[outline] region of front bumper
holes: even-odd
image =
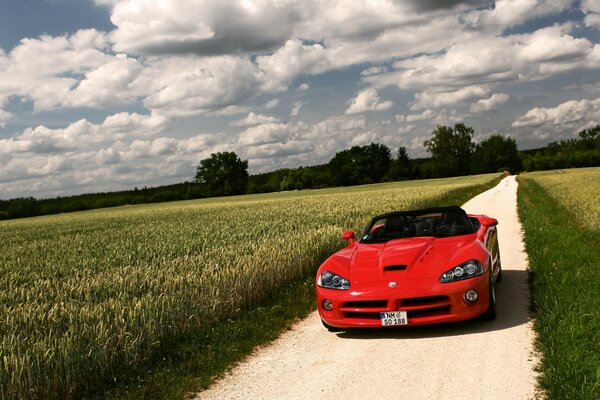
[[[461,321],[474,318],[487,311],[489,299],[489,277],[487,272],[481,276],[463,281],[447,283],[440,283],[432,278],[397,282],[397,286],[393,288],[388,286],[388,282],[364,285],[359,289],[341,290],[327,289],[317,286],[316,294],[317,300],[317,306],[321,317],[328,325],[339,328],[366,327],[381,327],[380,312],[387,311],[407,311],[408,325],[418,325]],[[465,291],[476,290],[479,296],[475,302],[470,302],[465,299]],[[328,311],[323,308],[323,302],[327,298],[333,305],[333,310]]]

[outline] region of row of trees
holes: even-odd
[[[514,139],[498,135],[492,136],[478,143],[473,142],[474,130],[462,123],[452,126],[438,126],[423,144],[432,158],[410,159],[405,147],[400,147],[393,156],[391,151],[386,145],[375,143],[362,146],[355,146],[339,152],[326,164],[317,166],[282,169],[272,172],[253,175],[248,175],[248,162],[239,158],[234,152],[215,153],[200,162],[193,181],[153,188],[136,189],[129,191],[89,194],[38,200],[30,197],[10,200],[0,200],[0,219],[15,218],[75,211],[128,204],[137,204],[220,196],[352,185],[401,180],[457,176],[507,170],[513,172],[600,165],[600,125],[580,132],[578,139],[550,143],[546,148],[520,152]]]

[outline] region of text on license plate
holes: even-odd
[[[395,311],[393,312],[380,312],[381,325],[384,326],[405,325],[408,324],[407,311]]]

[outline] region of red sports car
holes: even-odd
[[[318,268],[316,280],[316,293],[318,309],[324,326],[333,331],[356,327],[372,327],[427,324],[465,320],[481,316],[486,319],[494,319],[496,312],[495,285],[502,277],[497,235],[497,220],[483,215],[469,215],[457,206],[410,211],[395,212],[374,217],[357,241],[353,231],[346,232],[341,236],[349,241],[349,245],[331,256]]]

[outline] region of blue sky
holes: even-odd
[[[198,162],[216,151],[233,151],[248,161],[251,173],[327,162],[337,151],[373,142],[385,143],[394,151],[404,145],[412,157],[428,156],[423,145],[436,125],[463,122],[475,129],[477,141],[496,133],[513,137],[522,149],[535,148],[556,140],[574,138],[580,130],[600,123],[600,0],[420,1],[382,0],[363,1],[349,0],[0,0],[0,199],[24,196],[46,197],[174,183],[192,179]]]

